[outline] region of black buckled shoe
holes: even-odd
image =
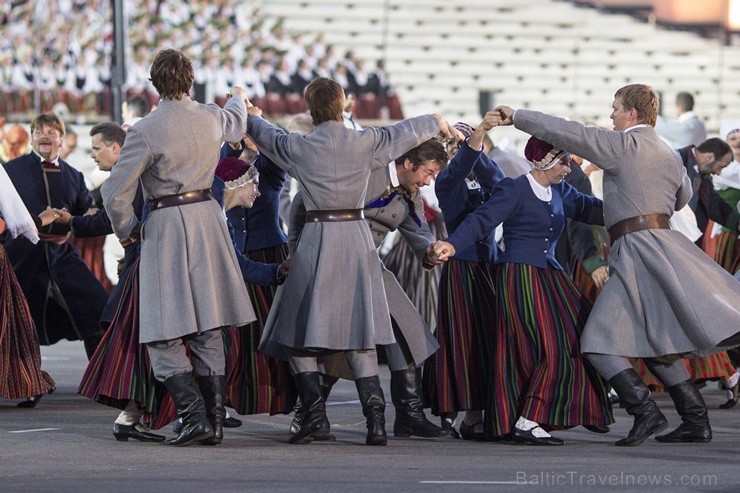
[[[441,427],[444,429],[449,431],[451,437],[457,439],[461,439],[461,437],[457,430],[454,427],[454,423],[457,417],[458,412],[452,412],[450,413],[442,413],[440,416]]]
[[[740,398],[740,378],[737,383],[732,387],[728,389],[733,393],[733,397],[730,398],[724,403],[719,406],[720,409],[730,409],[736,406]]]
[[[114,422],[113,433],[117,441],[128,441],[129,438],[144,442],[160,442],[164,441],[166,437],[164,436],[152,433],[148,428],[139,423],[131,425],[125,425]]]
[[[468,425],[463,421],[460,426],[459,431],[459,437],[464,440],[473,441],[480,441],[478,442],[486,441],[485,436],[483,432],[476,432],[475,428],[478,424],[482,424],[482,422],[477,423],[472,425]]]
[[[232,416],[227,416],[223,421],[223,427],[226,428],[237,428],[242,426],[243,422],[240,420]]]
[[[24,401],[18,403],[16,407],[23,408],[34,408],[45,394],[39,394],[28,398]],[[46,394],[52,394],[56,389],[53,386]]]
[[[552,446],[563,445],[564,441],[556,437],[548,436],[539,437],[534,434],[534,431],[538,429],[545,433],[546,433],[541,427],[537,426],[527,431],[515,427],[514,429],[513,436],[515,443],[520,444],[537,445]]]

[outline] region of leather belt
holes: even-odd
[[[363,209],[341,209],[337,210],[310,210],[306,212],[306,222],[332,222],[353,221],[364,220],[364,213]]]
[[[39,237],[40,241],[60,245],[64,244],[67,240],[67,235],[59,235],[43,233],[39,232]]]
[[[137,237],[131,236],[121,239],[120,238],[120,243],[123,248],[139,243],[140,239]]]
[[[154,211],[158,209],[169,207],[180,206],[194,203],[207,201],[212,198],[211,191],[210,189],[205,189],[201,190],[197,190],[171,195],[164,196],[152,199],[148,201],[150,211]]]
[[[648,214],[628,218],[618,222],[611,226],[608,230],[611,245],[613,245],[617,240],[623,236],[633,232],[650,229],[670,229],[669,216],[662,214]]]

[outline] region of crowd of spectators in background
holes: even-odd
[[[270,115],[295,114],[306,110],[301,93],[309,81],[318,76],[335,78],[348,93],[356,95],[355,117],[370,119],[384,118],[403,119],[399,102],[389,84],[383,61],[379,59],[371,69],[351,51],[344,52],[325,41],[322,34],[289,33],[283,26],[283,19],[264,16],[251,0],[174,1],[152,0],[124,1],[126,42],[125,97],[141,95],[154,105],[158,97],[149,80],[149,64],[157,50],[170,47],[181,49],[194,61],[196,77],[194,88],[196,100],[223,104],[229,87],[235,85],[247,88],[250,99]],[[64,104],[71,114],[110,115],[113,33],[112,2],[100,0],[60,0],[53,2],[38,0],[10,0],[0,7],[0,114],[50,111],[55,105]]]

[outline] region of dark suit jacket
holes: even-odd
[[[99,331],[98,321],[108,298],[108,293],[90,271],[80,257],[78,250],[66,241],[60,242],[41,241],[35,245],[23,237],[18,237],[7,242],[5,247],[28,303],[42,345],[52,344],[63,338],[71,340],[85,339]],[[82,215],[94,204],[81,173],[60,159],[58,171],[44,171],[39,156],[32,152],[3,165],[15,187],[32,216],[36,216],[48,206],[55,208],[65,208],[73,215]],[[70,230],[68,226],[55,223],[40,229],[41,235],[53,235],[61,240]]]
[[[740,213],[724,201],[714,188],[710,176],[702,176],[696,168],[697,164],[692,150],[695,146],[689,146],[678,150],[689,177],[692,181],[693,194],[688,204],[695,214],[698,228],[704,232],[710,219],[717,223],[734,231],[737,230]],[[701,242],[701,237],[697,242]]]

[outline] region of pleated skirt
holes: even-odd
[[[716,248],[713,257],[716,262],[733,275],[740,270],[740,238],[737,233],[733,233],[723,230],[716,236]]]
[[[386,268],[394,274],[397,280],[430,328],[436,327],[437,323],[438,288],[440,279],[440,268],[424,269],[403,237],[399,234],[393,247],[381,259]],[[446,231],[442,216],[438,215],[428,222],[431,233],[438,239],[446,238]]]
[[[240,414],[245,415],[267,413],[272,414],[284,414],[292,412],[297,396],[294,380],[290,372],[288,362],[266,355],[257,351],[262,336],[264,325],[274,298],[276,287],[247,284],[247,289],[257,317],[256,321],[244,327],[230,327],[223,330],[226,358],[226,373],[227,379],[226,402]],[[272,247],[245,253],[247,257],[256,262],[269,263],[281,263],[287,258],[288,250],[286,243]]]
[[[710,380],[718,380],[727,378],[733,375],[736,371],[735,366],[733,365],[727,352],[723,352],[701,357],[683,359],[684,363],[693,382],[699,383]],[[647,366],[642,359],[636,359],[631,362],[638,373],[646,384],[655,392],[661,392],[665,390],[661,381],[656,378],[649,370]]]
[[[486,392],[486,403],[484,407],[485,436],[492,439],[511,432],[519,415],[553,429],[585,425],[608,425],[614,421],[608,400],[606,383],[580,353],[579,338],[593,303],[580,292],[569,277],[561,271],[539,268],[522,264],[499,264],[494,275],[497,306],[496,329],[493,336],[495,355],[492,359],[490,388]]]
[[[55,382],[46,372],[41,370],[41,359],[38,335],[27,303],[4,248],[0,244],[0,397],[11,399],[22,399],[49,392],[55,386]]]
[[[137,258],[121,277],[118,284],[123,286],[117,299],[117,305],[108,329],[88,364],[78,388],[78,393],[105,405],[123,410],[131,399],[136,401],[144,415],[142,419],[154,429],[164,426],[173,420],[176,412],[172,401],[164,385],[155,379],[151,367],[146,345],[139,342],[139,258]]]
[[[495,297],[493,284],[494,264],[487,262],[477,262],[452,259],[442,267],[439,289],[439,300],[437,316],[438,324],[436,334],[440,349],[426,361],[424,372],[424,393],[433,415],[468,410],[482,410],[484,403],[483,390],[488,387],[486,367],[490,365],[495,355],[490,346],[495,320]]]

